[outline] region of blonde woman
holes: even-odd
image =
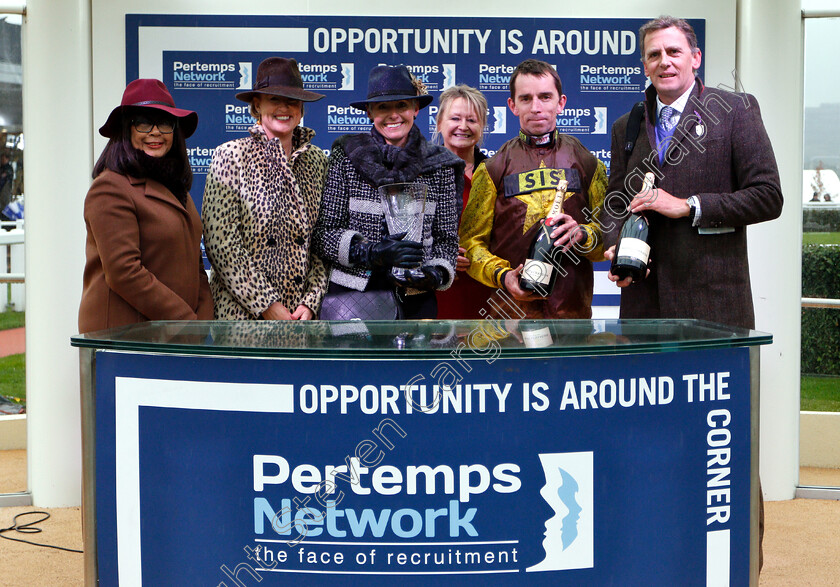
[[[441,94],[436,122],[435,138],[441,138],[445,147],[465,162],[463,200],[463,207],[466,207],[470,192],[473,172],[486,157],[479,149],[487,121],[488,104],[483,94],[475,88],[462,84],[448,88]],[[457,273],[452,287],[445,291],[437,293],[438,311],[438,319],[482,319],[479,311],[494,292],[489,288],[469,277],[466,272],[470,262],[464,255],[465,251],[460,246],[456,266]]]

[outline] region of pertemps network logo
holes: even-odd
[[[607,134],[607,107],[594,107],[594,113],[595,123],[593,129],[592,134]]]
[[[355,64],[342,62],[338,63],[313,63],[299,62],[299,68],[304,88],[310,91],[320,92],[325,90],[332,91],[339,90],[352,92],[355,88]]]
[[[506,134],[507,107],[503,106],[493,106],[489,113],[486,130],[484,131],[493,134]]]
[[[546,557],[539,563],[526,569],[530,572],[538,572],[590,568],[594,567],[594,473],[592,452],[548,453],[539,455],[546,481],[539,493],[552,509],[555,514],[545,522],[546,533],[542,544]]]
[[[441,89],[443,90],[447,89],[456,85],[456,68],[455,64],[441,64],[444,79],[442,85]]]
[[[251,62],[239,62],[239,84],[236,89],[249,90],[252,88],[252,68],[253,66]]]
[[[414,77],[421,81],[425,85],[428,92],[440,92],[456,84],[456,65],[448,63],[427,63],[425,64],[406,64],[407,69],[411,72]],[[386,65],[383,62],[378,65]]]
[[[563,133],[575,135],[602,134],[607,134],[608,127],[607,122],[607,107],[585,107],[583,108],[566,108],[558,115],[556,120],[558,129]]]
[[[347,63],[341,62],[341,72],[342,76],[341,83],[339,90],[347,90],[351,91],[355,89],[354,80],[355,77],[354,70],[355,63]]]

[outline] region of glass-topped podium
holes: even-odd
[[[422,321],[329,322],[317,321],[193,321],[149,322],[76,336],[71,339],[73,347],[164,353],[185,353],[198,355],[331,358],[364,357],[378,358],[387,356],[396,359],[445,357],[465,341],[497,346],[505,356],[516,357],[599,355],[736,347],[768,344],[773,340],[770,334],[695,320],[527,320],[492,321],[487,320],[451,321]],[[522,331],[537,331],[544,328],[551,334],[544,347],[529,346]]]
[[[81,354],[84,468],[86,582],[90,585],[282,584],[331,585],[566,584],[757,585],[758,349],[773,340],[769,334],[692,320],[472,321],[334,322],[152,322],[72,337]]]

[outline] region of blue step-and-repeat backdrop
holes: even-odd
[[[316,131],[315,144],[326,151],[341,134],[365,132],[371,127],[365,113],[351,107],[349,102],[365,99],[369,69],[380,64],[404,64],[425,83],[433,96],[460,82],[479,88],[488,99],[489,110],[483,150],[490,155],[518,132],[518,119],[508,110],[509,80],[513,68],[526,58],[538,58],[555,66],[562,79],[568,105],[557,119],[559,129],[580,139],[609,169],[611,124],[640,100],[647,84],[638,47],[638,29],[648,19],[349,16],[267,16],[126,15],[126,82],[143,76],[161,79],[170,89],[177,105],[199,112],[199,129],[187,143],[195,177],[191,194],[200,208],[205,180],[214,149],[222,143],[245,135],[252,121],[246,104],[235,99],[236,93],[251,89],[259,62],[270,56],[294,57],[299,63],[306,88],[327,95],[322,101],[306,105],[303,123]],[[619,292],[605,277],[608,263],[597,263],[594,306],[618,306]],[[418,126],[429,139],[434,134],[437,99],[418,117]],[[702,50],[705,39],[705,20],[691,20]]]

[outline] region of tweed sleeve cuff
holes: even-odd
[[[338,262],[345,267],[351,267],[352,265],[350,261],[350,250],[353,239],[357,236],[364,238],[360,233],[352,230],[345,230],[340,236],[338,250]]]
[[[437,258],[423,262],[425,265],[429,265],[439,267],[447,273],[446,281],[441,286],[436,289],[439,291],[447,290],[453,283],[455,274],[455,270],[451,263],[443,259]]]

